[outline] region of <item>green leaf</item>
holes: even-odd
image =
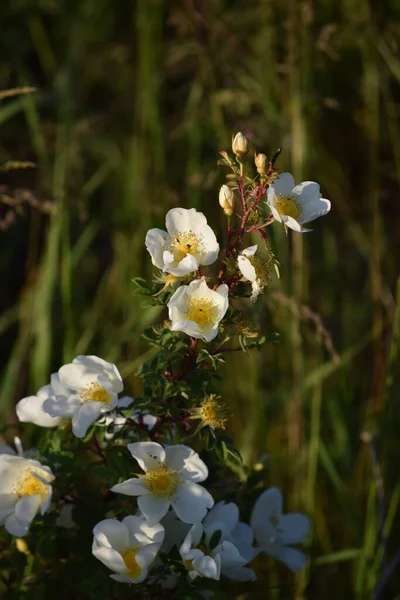
[[[84,443],[89,442],[92,437],[95,431],[95,427],[96,426],[92,425],[87,432],[86,435],[81,441]]]
[[[152,285],[148,283],[145,279],[139,277],[135,277],[137,278],[132,279],[132,283],[135,285],[136,289],[136,293],[140,295],[151,295],[154,293]]]

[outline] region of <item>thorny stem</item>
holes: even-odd
[[[141,439],[141,435],[146,429],[146,427],[143,422],[143,416],[139,414],[139,422],[137,422],[132,419],[131,418],[127,419],[126,423],[136,429],[137,433],[138,433],[139,439]]]
[[[268,243],[267,236],[266,232],[262,229],[259,229],[258,231],[265,244],[267,247],[268,249]]]
[[[234,254],[235,248],[240,241],[246,231],[246,225],[249,218],[255,208],[262,198],[264,193],[267,188],[267,184],[264,184],[258,188],[256,197],[248,209],[246,209],[242,217],[240,227],[238,230],[228,231],[228,239],[222,266],[218,275],[217,280],[214,286],[214,291],[221,284],[227,267],[226,261]],[[244,200],[244,208],[247,206]]]
[[[240,280],[242,276],[241,273],[236,273],[236,274],[226,281],[226,283],[228,286],[231,291],[237,284]]]
[[[231,220],[228,216],[228,221],[227,242],[222,264],[213,289],[216,290],[223,280],[227,266],[227,261],[236,251],[236,247],[241,240],[244,234],[254,231],[258,231],[266,244],[267,242],[267,236],[263,229],[274,221],[272,216],[264,223],[260,225],[254,225],[248,229],[245,229],[249,218],[261,200],[268,186],[268,182],[274,171],[274,165],[281,151],[280,147],[275,153],[270,161],[268,170],[264,179],[255,191],[255,197],[249,208],[247,204],[243,180],[244,174],[244,165],[240,161],[240,171],[238,179],[239,194],[241,198],[243,210],[243,214],[241,218],[240,228],[235,230],[231,230]],[[198,340],[194,338],[190,338],[190,344],[188,353],[182,365],[181,369],[178,373],[174,373],[171,368],[163,374],[165,377],[174,382],[182,380],[192,368],[196,361],[196,349]],[[159,435],[158,430],[170,417],[160,417],[150,433],[151,439],[157,439]],[[230,290],[236,285],[241,277],[237,272],[226,282]],[[199,279],[203,276],[199,267],[196,273],[196,278]],[[185,423],[185,419],[181,419],[181,423]]]
[[[98,440],[96,435],[97,434],[93,435],[93,439],[95,447],[96,448],[90,448],[91,451],[95,454],[99,456],[105,461],[107,461],[107,457],[106,455],[101,448]]]
[[[190,371],[196,360],[196,350],[198,339],[190,337],[190,341],[189,350],[187,355],[182,365],[181,370],[177,374],[172,372],[172,370],[166,371],[164,374],[169,380],[174,382],[179,381],[185,378],[186,374]]]
[[[171,424],[180,423],[188,429],[190,428],[190,423],[185,415],[175,417],[171,416],[162,416],[158,417],[158,420],[152,429],[149,434],[152,441],[154,441],[158,439],[160,435],[159,431],[162,426],[168,423]]]
[[[245,194],[243,183],[243,166],[241,163],[240,170],[240,176],[238,180],[239,188],[239,193],[241,198],[243,210],[245,212],[247,208]]]
[[[252,232],[259,231],[268,226],[274,222],[274,217],[272,216],[270,216],[266,222],[260,225],[254,226],[251,227],[246,230],[246,233],[250,233]]]
[[[243,185],[243,177],[244,171],[242,162],[240,165],[240,175],[238,178],[239,193],[242,201],[243,211],[240,228],[232,231],[229,222],[227,244],[221,268],[218,274],[216,282],[213,288],[215,290],[222,283],[227,265],[227,260],[234,254],[236,246],[241,240],[244,234],[254,231],[258,231],[266,243],[266,233],[262,230],[274,221],[272,216],[263,224],[253,226],[246,230],[246,226],[249,218],[254,210],[261,200],[268,187],[268,181],[273,174],[275,169],[275,163],[280,154],[282,149],[278,148],[271,160],[264,180],[257,189],[255,198],[251,205],[247,208],[244,186]],[[233,280],[227,283],[231,286],[237,283],[237,279],[231,278]]]
[[[182,368],[176,379],[180,380],[184,379],[186,375],[190,370],[194,364],[196,360],[196,350],[198,342],[198,339],[190,337],[190,341],[189,352],[182,366]]]

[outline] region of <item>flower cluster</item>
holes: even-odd
[[[145,579],[160,549],[165,553],[174,546],[178,547],[182,562],[191,580],[201,577],[219,579],[221,574],[234,581],[250,581],[255,579],[255,573],[246,565],[261,552],[282,560],[295,573],[307,563],[304,553],[287,546],[307,540],[310,521],[302,514],[282,515],[282,499],[279,491],[273,488],[261,494],[254,506],[250,526],[239,521],[239,510],[236,504],[221,501],[215,504],[212,495],[201,484],[208,478],[208,468],[198,453],[186,445],[178,444],[163,446],[153,441],[128,443],[127,448],[143,472],[111,487],[113,493],[137,497],[137,513],[121,520],[105,519],[94,527],[93,554],[115,573],[111,577],[119,582],[140,583]],[[21,420],[49,427],[63,424],[70,427],[77,437],[92,424],[85,421],[81,427],[77,416],[74,426],[73,415],[82,411],[82,402],[100,402],[108,388],[113,395],[112,381],[118,390],[123,388],[117,367],[95,356],[81,356],[52,376],[52,383],[39,391],[28,411],[26,397],[17,406],[17,412]],[[0,518],[8,532],[20,538],[28,533],[30,523],[39,511],[43,516],[49,509],[52,495],[52,483],[55,478],[50,468],[24,454],[20,440],[16,438],[17,455],[11,447],[0,446],[0,471],[2,495]],[[210,396],[199,410],[203,420],[211,419],[211,412],[217,410],[217,401]],[[132,405],[133,399],[112,397],[111,407]],[[143,415],[143,419],[151,417],[146,427],[151,430],[158,420],[150,415]],[[103,418],[101,410],[96,413],[100,426]],[[188,526],[179,529],[177,521]],[[75,397],[80,389],[79,404]],[[60,379],[69,383],[67,389]],[[110,384],[104,380],[107,372]]]
[[[257,577],[250,563],[260,552],[282,561],[296,574],[306,563],[306,554],[291,546],[307,540],[310,528],[309,518],[299,513],[282,514],[282,494],[275,487],[261,492],[249,512],[249,524],[241,522],[238,504],[224,501],[219,490],[216,504],[212,493],[218,489],[211,478],[210,491],[204,486],[210,475],[205,459],[210,450],[229,468],[228,457],[239,462],[241,457],[225,433],[229,410],[211,390],[213,373],[224,360],[224,346],[236,338],[250,337],[258,344],[258,332],[249,334],[249,326],[237,327],[241,317],[235,303],[238,297],[250,298],[254,302],[266,289],[279,265],[268,242],[267,227],[276,221],[296,232],[307,232],[303,225],[330,211],[330,202],[322,198],[317,184],[311,181],[295,185],[292,175],[275,171],[276,153],[270,162],[264,153],[255,156],[257,175],[252,179],[244,170],[250,142],[240,133],[233,138],[234,159],[224,152],[219,163],[233,171],[219,192],[219,203],[228,220],[227,239],[221,257],[219,243],[204,214],[194,209],[173,208],[166,215],[166,231],[152,228],[146,235],[145,244],[154,266],[160,270],[161,288],[144,289],[154,304],[165,305],[170,320],[161,327],[151,329],[147,339],[159,348],[157,356],[140,372],[144,382],[144,399],[122,396],[124,385],[120,372],[115,365],[94,355],[78,356],[51,375],[50,383],[39,390],[36,395],[23,398],[16,406],[18,420],[62,433],[66,444],[75,439],[90,444],[92,437],[95,443],[92,449],[107,468],[108,460],[119,448],[123,467],[107,486],[107,495],[113,502],[104,519],[93,526],[93,555],[112,571],[111,578],[122,583],[157,585],[168,580],[171,587],[178,586],[183,579],[192,587],[201,577],[216,581],[223,577],[240,582],[252,581]],[[39,513],[43,516],[51,509],[52,484],[57,485],[59,464],[46,465],[46,456],[28,457],[17,438],[17,454],[9,447],[0,447],[0,522],[10,534],[21,537],[27,534],[31,523]],[[72,488],[55,505],[59,526],[73,527]],[[242,247],[245,235],[260,236],[261,243]],[[184,443],[191,438],[197,451]],[[191,433],[193,420],[201,420]],[[236,215],[239,224],[231,226]]]

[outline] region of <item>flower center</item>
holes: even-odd
[[[203,298],[201,299],[191,299],[188,301],[187,308],[185,315],[187,319],[194,322],[201,327],[209,327],[216,319],[216,308],[213,302],[207,298]]]
[[[262,286],[267,285],[271,280],[271,259],[260,256],[252,256],[248,258],[255,270],[256,274],[256,281]],[[283,213],[287,215],[289,213]]]
[[[141,567],[138,564],[136,560],[136,556],[141,547],[132,547],[126,549],[121,552],[122,557],[128,570],[128,571],[125,575],[135,580],[139,577],[142,571]]]
[[[173,239],[170,245],[169,250],[173,255],[176,261],[179,262],[185,258],[187,254],[197,255],[202,250],[204,245],[201,237],[190,231],[186,232],[181,232],[176,235]]]
[[[212,395],[201,403],[201,407],[200,411],[201,417],[205,425],[207,425],[213,429],[225,429],[225,426],[227,419],[228,421],[226,408],[218,402],[214,396]]]
[[[179,482],[179,476],[177,471],[162,464],[159,468],[147,473],[144,478],[148,485],[148,489],[155,495],[168,499],[172,497],[175,492]]]
[[[183,561],[185,568],[189,571],[193,570],[192,569],[192,567],[193,559],[188,559]]]
[[[103,388],[99,383],[95,382],[88,385],[87,388],[81,395],[82,400],[86,402],[89,401],[97,402],[101,402],[107,405],[109,404],[112,398],[112,394]]]
[[[300,205],[296,201],[295,197],[291,195],[285,196],[279,195],[276,201],[275,206],[276,210],[278,211],[280,215],[289,216],[296,219],[302,214],[302,209]]]
[[[20,498],[26,496],[35,495],[39,495],[43,501],[48,496],[49,490],[47,486],[35,476],[33,472],[29,470],[24,472],[18,482],[16,489],[16,493]]]

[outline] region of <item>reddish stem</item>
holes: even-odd
[[[134,428],[139,436],[139,440],[141,439],[142,433],[146,431],[147,429],[143,422],[143,418],[141,414],[139,417],[139,423],[130,418],[127,419],[126,424]]]
[[[239,192],[242,202],[243,211],[245,212],[247,208],[246,200],[245,195],[243,184],[243,180],[242,176],[240,176],[238,181],[239,187]]]
[[[163,425],[170,424],[180,423],[184,425],[188,430],[190,427],[190,423],[185,415],[181,415],[176,417],[170,416],[162,416],[158,417],[158,420],[150,432],[150,436],[153,441],[157,440],[160,436],[159,430]]]
[[[194,364],[196,360],[196,350],[198,339],[190,337],[190,344],[188,354],[185,359],[183,363],[180,371],[176,374],[171,370],[165,372],[163,375],[172,381],[177,381],[182,380],[191,369]]]
[[[274,217],[272,216],[270,216],[268,220],[264,223],[260,225],[254,226],[251,227],[246,230],[246,233],[250,233],[256,231],[262,230],[264,228],[268,226],[274,221]]]
[[[99,456],[105,461],[107,461],[107,456],[103,451],[96,436],[96,434],[94,434],[93,437],[95,448],[91,447],[90,450],[94,453]]]
[[[265,179],[257,189],[257,196],[248,209],[247,206],[242,175],[238,177],[239,192],[241,197],[244,214],[242,216],[240,229],[232,231],[229,225],[227,244],[221,268],[218,274],[216,282],[213,288],[215,290],[222,283],[227,266],[226,262],[234,252],[236,246],[240,241],[244,234],[253,231],[259,231],[266,242],[266,235],[263,228],[272,223],[271,218],[260,226],[253,226],[246,230],[247,221],[259,202],[260,202],[269,184],[267,182],[272,175],[275,169],[275,163],[280,154],[282,149],[278,148],[271,160],[266,174]]]

